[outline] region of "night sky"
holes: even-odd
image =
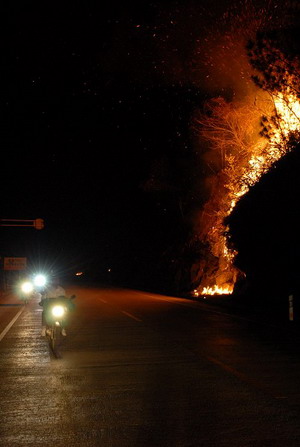
[[[130,2],[125,5],[114,2],[100,7],[94,2],[75,2],[71,7],[58,2],[13,3],[2,13],[5,39],[1,41],[1,192],[1,218],[33,219],[41,216],[45,221],[45,230],[2,228],[2,256],[26,256],[33,265],[50,266],[59,271],[87,270],[104,281],[110,277],[121,282],[147,283],[156,281],[161,271],[158,266],[166,252],[170,252],[187,232],[182,217],[182,208],[187,200],[190,179],[194,173],[188,168],[194,164],[189,125],[191,115],[199,99],[199,91],[191,83],[182,82],[178,74],[184,65],[189,46],[194,36],[191,32],[183,39],[184,23],[177,23],[178,33],[173,29],[182,9],[174,2],[167,2],[163,8],[155,3]],[[187,18],[190,10],[187,5],[184,9]],[[169,28],[173,33],[169,44]]]
[[[1,218],[44,219],[46,227],[40,231],[29,228],[1,228],[1,256],[26,256],[34,268],[45,267],[61,274],[83,270],[89,278],[111,283],[145,287],[167,291],[173,288],[181,263],[185,263],[183,245],[191,235],[194,214],[203,205],[205,195],[201,187],[203,166],[197,157],[197,146],[191,123],[196,110],[213,92],[215,81],[197,49],[205,40],[208,27],[214,34],[216,19],[234,2],[204,1],[180,2],[110,2],[104,6],[97,2],[75,1],[72,5],[61,2],[11,2],[7,7],[1,6],[2,27],[1,52],[1,128],[0,133],[1,155]],[[261,203],[267,192],[277,190],[268,183],[262,194],[253,194],[242,203],[232,221],[233,239],[240,247],[239,265],[255,275],[256,255],[247,248],[248,234],[255,228],[253,239],[266,255],[273,257],[271,238],[264,244],[270,233],[253,224],[266,218],[256,219],[257,208],[266,210],[266,203],[273,203],[269,196]],[[226,75],[219,66],[219,92],[232,94],[230,71]],[[286,196],[299,187],[291,184]],[[275,186],[285,177],[276,176]]]

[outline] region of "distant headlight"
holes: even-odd
[[[57,305],[53,307],[52,310],[51,310],[54,317],[62,317],[64,315],[65,311],[64,307],[60,305]]]
[[[47,281],[46,276],[42,274],[37,274],[34,278],[34,282],[35,286],[41,287],[45,286],[45,285]]]
[[[31,282],[28,281],[24,282],[21,286],[21,290],[24,292],[22,293],[28,294],[32,292],[33,290],[33,286]]]

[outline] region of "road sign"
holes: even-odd
[[[12,271],[25,270],[27,265],[27,258],[25,257],[4,257],[4,264],[3,269],[7,271]]]

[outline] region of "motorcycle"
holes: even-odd
[[[72,301],[77,296],[73,295],[69,298],[64,296],[56,298],[46,298],[42,300],[39,304],[43,307],[44,315],[46,326],[46,335],[48,339],[50,347],[54,352],[57,345],[65,325],[69,312],[75,307]]]
[[[44,292],[47,282],[47,278],[42,274],[37,274],[33,276],[25,276],[22,282],[17,283],[17,293],[20,299],[23,301],[24,305],[28,304],[32,298],[41,298]]]
[[[25,280],[19,285],[17,293],[18,293],[19,298],[23,301],[24,305],[28,304],[28,303],[32,298],[34,294],[34,289],[33,285],[30,280]]]
[[[36,292],[41,294],[40,295],[42,296],[45,292],[48,280],[47,281],[47,277],[44,274],[40,273],[33,275],[33,282]]]

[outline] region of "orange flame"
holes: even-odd
[[[233,284],[232,286],[224,287],[219,287],[216,285],[213,287],[204,287],[202,290],[201,294],[204,295],[217,295],[232,294],[233,292]]]
[[[279,92],[272,97],[273,108],[273,112],[276,116],[278,125],[273,127],[269,140],[261,138],[253,145],[248,150],[252,154],[243,168],[237,165],[237,160],[231,155],[225,156],[225,165],[223,170],[227,175],[226,189],[227,193],[226,197],[222,200],[222,208],[216,213],[215,224],[208,231],[207,238],[210,244],[213,255],[219,258],[219,271],[216,276],[230,271],[234,273],[235,269],[233,263],[237,252],[229,248],[227,237],[223,235],[228,229],[223,222],[225,217],[229,216],[242,196],[246,194],[253,185],[259,181],[263,174],[269,171],[272,165],[288,152],[289,148],[286,143],[291,133],[300,131],[300,101],[295,95],[287,90],[285,93]],[[196,296],[200,295],[231,294],[234,288],[235,279],[233,274],[232,280],[229,284],[228,281],[221,285],[216,284],[212,286],[200,286],[197,292]],[[241,174],[236,175],[237,171]]]

